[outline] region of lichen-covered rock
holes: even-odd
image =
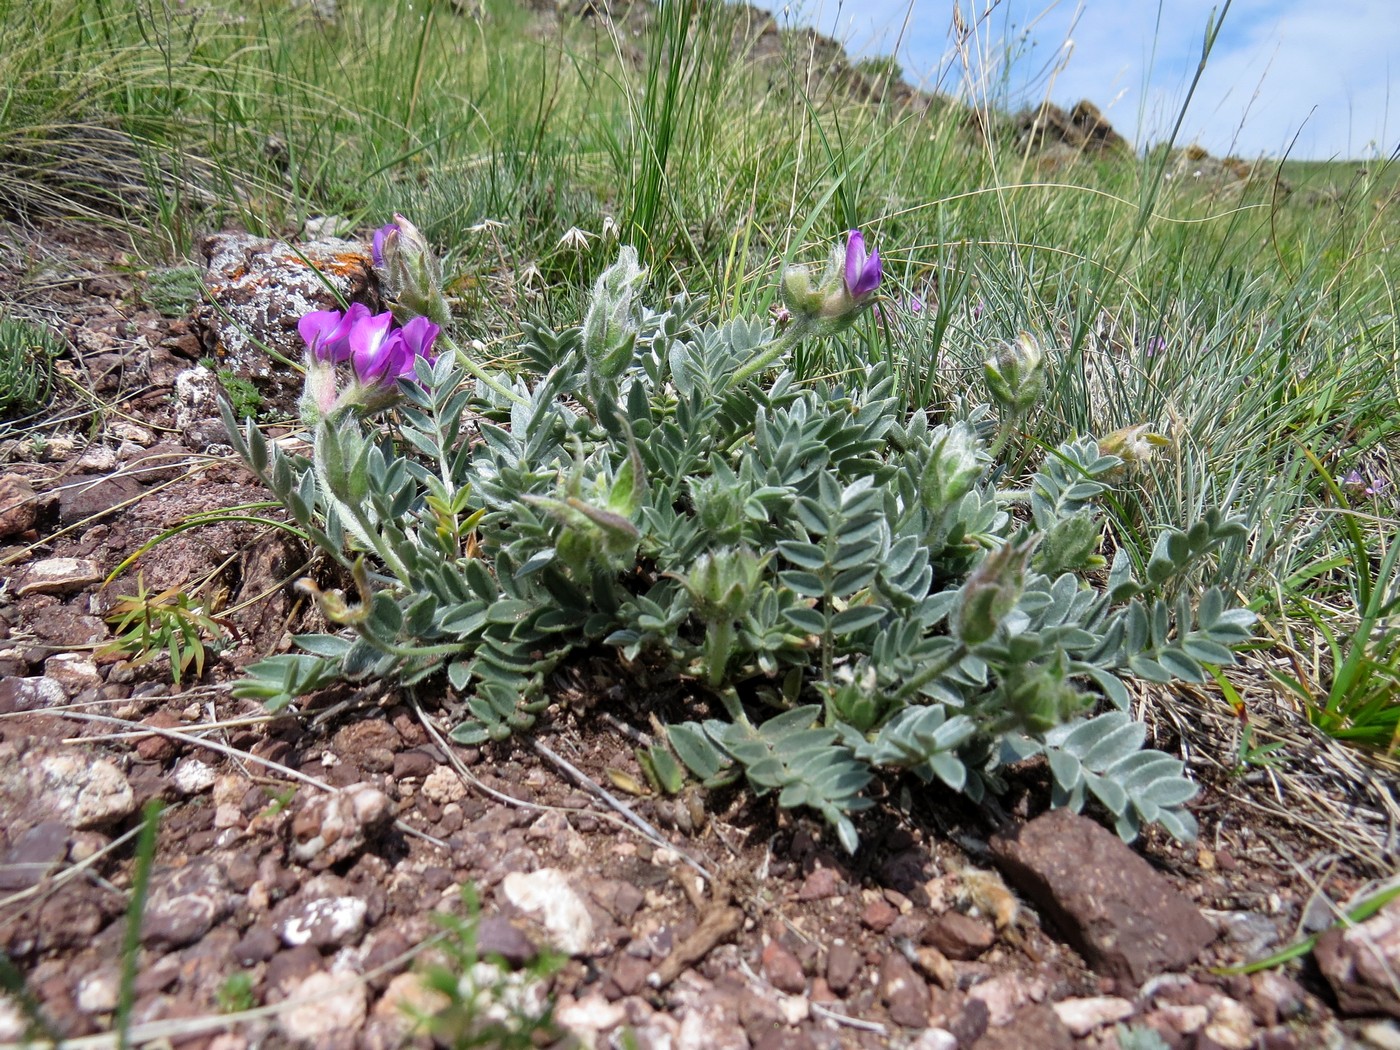
[[[207,351],[235,376],[253,382],[262,394],[284,408],[295,401],[301,385],[299,375],[281,364],[266,351],[297,361],[304,354],[296,323],[309,311],[338,308],[337,293],[348,302],[361,302],[376,310],[383,309],[367,246],[357,242],[328,238],[293,246],[280,241],[257,238],[246,234],[215,234],[201,245],[206,264],[204,280],[208,300],[196,309],[194,323]]]

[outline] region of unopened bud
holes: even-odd
[[[984,373],[990,395],[1008,413],[1019,416],[1025,415],[1039,402],[1046,388],[1045,360],[1043,351],[1035,337],[1027,333],[1021,333],[1016,339],[1004,342],[984,364]]]
[[[590,369],[596,375],[614,379],[631,362],[635,338],[635,326],[632,316],[634,298],[646,276],[646,270],[640,266],[636,249],[628,244],[620,250],[618,261],[603,272],[595,283],[589,308],[582,329],[582,348]]]
[[[1007,542],[986,556],[964,583],[956,621],[957,636],[966,646],[975,646],[990,639],[1005,618],[1015,607],[1024,589],[1027,564],[1040,538],[1035,534],[1019,542]]]
[[[450,324],[450,312],[442,288],[442,276],[440,264],[423,234],[403,216],[395,214],[393,223],[381,228],[375,235],[372,250],[390,296],[412,314],[424,316],[441,327]]]
[[[972,428],[967,423],[959,421],[946,430],[933,451],[922,477],[921,496],[926,506],[937,511],[954,503],[970,492],[984,471],[980,442]]]

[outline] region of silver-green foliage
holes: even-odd
[[[468,716],[452,735],[463,743],[503,740],[532,726],[547,706],[547,675],[572,649],[608,646],[620,665],[682,682],[724,716],[670,725],[667,742],[695,777],[712,783],[743,777],[755,792],[822,813],[849,850],[858,843],[851,815],[871,804],[866,789],[875,774],[898,770],[977,799],[1001,787],[1004,766],[1043,752],[1055,778],[1057,804],[1079,808],[1091,795],[1107,808],[1125,839],[1151,820],[1186,838],[1195,826],[1183,805],[1195,792],[1176,759],[1142,748],[1146,730],[1127,716],[1126,677],[1200,679],[1247,636],[1251,617],[1213,589],[1187,601],[1191,569],[1244,527],[1239,520],[1212,512],[1184,529],[1166,527],[1146,560],[1119,549],[1103,573],[1095,505],[1124,465],[1082,437],[1048,453],[1027,489],[1001,490],[981,436],[990,419],[943,421],[903,410],[885,367],[845,381],[799,385],[790,371],[735,379],[776,337],[769,327],[743,318],[720,324],[701,321],[695,304],[680,300],[659,314],[632,303],[627,318],[611,318],[605,337],[526,326],[522,351],[538,376],[506,390],[471,382],[450,355],[419,365],[420,384],[405,383],[397,430],[345,414],[316,428],[314,462],[292,455],[228,420],[241,452],[304,531],[357,576],[359,604],[322,593],[323,608],[349,631],[297,638],[302,651],[260,661],[235,691],[279,707],[334,679],[386,677],[410,683],[438,675],[466,699]],[[1088,718],[1103,698],[1116,709]]]

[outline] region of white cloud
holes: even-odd
[[[1210,0],[1085,0],[959,0],[972,32],[972,78],[951,43],[952,5],[946,0],[870,0],[858,4],[829,0],[783,5],[771,1],[760,5],[798,17],[840,38],[857,54],[879,54],[895,50],[910,80],[951,92],[963,88],[985,70],[1002,73],[1005,55],[1018,56],[1009,73],[989,86],[993,97],[1015,104],[1048,96],[1064,105],[1088,97],[1105,110],[1117,128],[1140,145],[1165,138],[1177,118],[1198,61],[1208,18],[1219,4]],[[1292,155],[1301,158],[1360,157],[1389,153],[1400,141],[1400,108],[1390,113],[1390,82],[1400,71],[1400,35],[1396,21],[1396,0],[1234,0],[1182,126],[1180,142],[1197,141],[1215,154],[1280,155],[1297,135]]]

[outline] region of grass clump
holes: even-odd
[[[13,317],[0,317],[0,419],[13,419],[33,414],[46,407],[52,387],[53,363],[65,348],[62,339],[46,325]]]

